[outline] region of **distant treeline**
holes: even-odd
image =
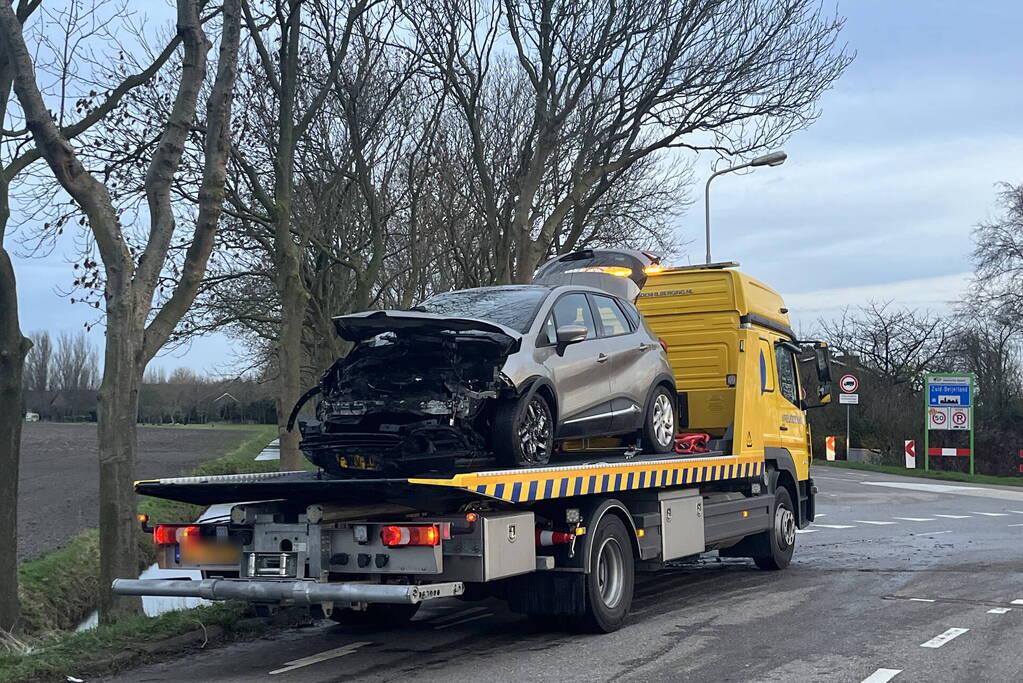
[[[267,383],[251,378],[216,379],[202,376],[188,368],[178,368],[169,374],[162,368],[154,368],[146,373],[141,387],[138,418],[139,422],[156,424],[175,423],[241,422],[272,423],[277,419],[272,389]],[[95,421],[97,417],[98,353],[84,333],[59,335],[55,346],[49,332],[37,332],[30,335],[34,345],[27,356],[24,382],[26,411],[38,414],[42,420],[63,421]]]

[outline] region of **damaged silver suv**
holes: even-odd
[[[527,467],[547,465],[559,440],[612,435],[635,435],[637,444],[644,452],[670,452],[676,428],[674,379],[662,343],[652,334],[633,304],[594,287],[525,285],[459,290],[437,295],[408,311],[374,311],[336,317],[336,333],[357,345],[329,369],[315,390],[322,394],[314,419],[302,423],[302,450],[313,463],[333,474],[365,472],[410,474],[487,466]]]

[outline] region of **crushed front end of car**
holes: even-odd
[[[507,357],[519,349],[520,339],[507,328],[483,321],[400,311],[377,311],[334,318],[338,335],[357,344],[347,356],[336,361],[320,380],[316,418],[301,422],[301,450],[310,461],[331,475],[405,476],[428,472],[450,472],[464,467],[484,465],[490,458],[490,418],[494,401],[515,391],[500,372]]]

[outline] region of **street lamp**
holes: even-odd
[[[710,218],[709,191],[711,181],[717,176],[749,167],[770,166],[777,166],[783,164],[787,157],[784,151],[779,150],[753,159],[751,161],[715,172],[708,178],[705,188],[705,220],[706,242],[706,263],[711,264]]]

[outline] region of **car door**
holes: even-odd
[[[571,438],[608,432],[610,428],[610,357],[607,351],[607,342],[599,337],[590,306],[585,293],[570,292],[560,296],[552,307],[537,343],[542,356],[541,362],[548,368],[558,397],[558,438]],[[567,345],[557,345],[556,340],[556,328],[564,325],[583,325],[587,330],[587,337],[582,341]]]
[[[622,432],[639,428],[643,423],[646,397],[662,367],[656,356],[657,344],[651,341],[630,318],[615,298],[592,293],[590,297],[599,334],[608,346],[610,374],[612,421],[611,432]]]

